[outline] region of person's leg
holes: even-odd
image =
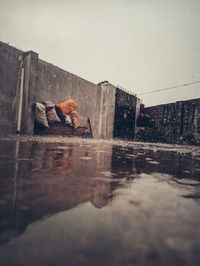
[[[59,108],[55,106],[55,108],[56,112],[62,123],[63,124],[65,124],[65,116],[60,112]]]

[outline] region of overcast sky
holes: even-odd
[[[40,58],[94,83],[107,80],[114,85],[118,85],[138,95],[146,106],[196,98],[200,98],[200,83],[193,85],[151,94],[141,95],[138,94],[149,91],[197,81],[200,81],[200,0],[56,0],[0,0],[0,40],[24,51],[32,50],[38,53]]]

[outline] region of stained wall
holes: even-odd
[[[196,144],[200,144],[200,99],[192,99],[194,100],[183,101],[179,101],[174,103],[161,105],[150,107],[144,109],[146,114],[148,114],[151,120],[154,120],[156,129],[161,132],[164,136],[164,141],[170,143],[183,143]]]
[[[44,61],[39,58],[37,53],[32,51],[26,52],[21,51],[4,43],[0,42],[0,128],[1,135],[13,134],[16,133],[18,122],[20,125],[20,133],[25,134],[33,134],[34,130],[34,115],[33,106],[35,102],[50,101],[57,103],[65,100],[71,98],[77,102],[78,106],[77,110],[80,116],[81,125],[85,125],[89,117],[92,129],[93,137],[98,138],[113,138],[114,122],[116,88],[109,83],[99,85],[95,84],[66,71]],[[18,118],[20,102],[22,104],[20,122]],[[20,99],[20,87],[23,86],[22,96]],[[22,68],[24,71],[24,75],[22,75]]]

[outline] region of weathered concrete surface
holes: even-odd
[[[184,141],[187,138],[193,138],[193,139],[195,142],[200,144],[200,99],[193,99],[195,100],[185,101],[183,103],[182,124],[180,134]]]
[[[135,127],[135,123],[137,114],[136,113],[136,109],[138,101],[137,97],[122,90],[118,88],[116,90],[115,115],[114,128],[113,136],[116,138],[127,139],[134,139]]]
[[[123,141],[67,138],[56,138],[20,136],[9,138],[0,138],[0,265],[27,265],[31,266],[72,265],[129,265],[144,266],[167,265],[198,266],[200,257],[200,230],[199,226],[200,208],[200,152],[199,147],[161,144],[148,144]]]
[[[23,97],[22,113],[21,122],[21,128],[20,132],[23,133],[29,134],[33,134],[34,128],[34,117],[33,106],[34,102],[32,98],[32,95],[35,89],[35,81],[37,77],[35,74],[37,70],[38,62],[38,54],[32,51],[30,51],[23,54],[24,60],[23,58],[24,76]]]
[[[47,100],[57,103],[70,98],[74,99],[77,102],[78,106],[77,110],[80,116],[80,120],[82,125],[86,124],[87,118],[90,119],[93,132],[93,136],[96,138],[100,137],[98,133],[99,132],[98,125],[100,119],[101,111],[101,103],[103,95],[100,87],[90,82],[80,78],[72,74],[52,65],[41,60],[38,60],[38,64],[36,78],[34,86],[35,86],[31,96],[33,102],[37,101],[40,102]],[[103,115],[107,117],[107,113]]]
[[[9,132],[10,133],[15,133],[17,128],[18,103],[19,99],[20,73],[20,69],[22,60],[22,55],[23,55],[22,51],[16,49],[5,44],[0,41],[0,135],[5,135]]]
[[[20,132],[24,134],[33,134],[34,130],[34,118],[33,105],[35,102],[50,101],[57,103],[72,97],[78,104],[78,112],[80,116],[81,125],[85,125],[88,118],[90,119],[94,138],[113,138],[114,122],[119,120],[115,112],[116,88],[112,84],[104,83],[97,85],[61,69],[38,58],[38,54],[32,51],[24,53],[3,43],[0,43],[1,50],[0,54],[1,58],[1,77],[0,81],[1,91],[0,107],[1,117],[1,134],[5,135],[15,133],[17,128],[17,117],[19,109],[20,79],[22,68],[24,69],[22,105],[22,114],[20,124]],[[127,136],[131,134],[131,138],[134,131],[133,129],[135,109],[135,97],[126,93],[126,92],[117,93],[117,107],[128,109],[122,112],[126,112],[129,119],[119,118],[122,123],[122,127],[129,132]],[[127,123],[125,122],[133,118],[133,121]]]
[[[23,133],[29,133],[33,132],[33,115],[32,104],[35,102],[50,101],[57,103],[65,100],[71,98],[77,102],[78,106],[77,110],[80,116],[81,125],[86,125],[87,120],[89,117],[91,124],[94,138],[112,138],[113,130],[114,111],[115,93],[115,87],[110,84],[103,87],[96,85],[88,81],[78,77],[53,65],[38,59],[33,53],[28,55],[27,60],[27,71],[28,89],[26,90],[26,98],[24,106],[24,110],[26,110],[26,114],[23,118]],[[105,108],[105,107],[109,101],[110,105]],[[103,126],[100,129],[99,126]]]
[[[200,144],[200,99],[193,99],[195,100],[181,101],[169,104],[160,105],[151,107],[148,107],[144,109],[145,114],[148,114],[151,120],[154,120],[155,124],[155,128],[162,136],[163,142],[174,143],[181,143],[196,144]]]
[[[101,98],[100,96],[101,101],[100,106],[100,110],[98,124],[98,135],[99,137],[104,139],[107,138],[113,138],[114,125],[115,117],[115,111],[116,91],[116,87],[109,83],[102,83],[101,85],[97,85],[101,87]],[[96,117],[96,112],[95,115]]]

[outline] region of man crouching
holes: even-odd
[[[79,117],[77,111],[76,112],[77,105],[75,101],[71,99],[64,101],[57,104],[55,104],[56,111],[63,124],[66,124],[66,117],[68,114],[70,118],[75,129],[76,128],[80,126],[80,124]]]

